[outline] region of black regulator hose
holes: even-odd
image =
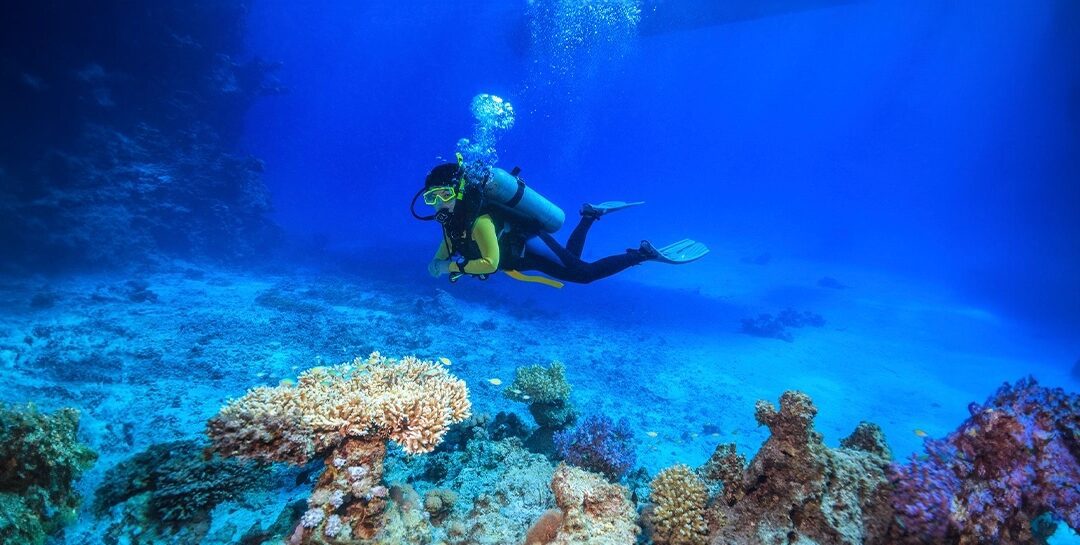
[[[412,199],[410,207],[410,211],[414,218],[424,221],[428,221],[436,219],[436,215],[422,216],[418,215],[415,210],[415,204],[418,198],[424,193],[425,189],[421,188],[414,196]]]

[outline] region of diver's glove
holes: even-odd
[[[437,278],[450,273],[449,269],[450,261],[446,260],[433,259],[428,266],[428,271],[431,276]]]

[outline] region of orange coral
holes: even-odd
[[[207,425],[213,451],[223,455],[257,459],[263,461],[302,464],[325,455],[326,468],[308,502],[309,508],[289,543],[307,543],[316,534],[320,541],[334,542],[355,538],[371,538],[379,532],[387,488],[381,484],[383,459],[387,440],[395,441],[409,454],[428,453],[438,445],[450,425],[470,417],[471,405],[465,383],[449,374],[443,365],[410,357],[397,360],[385,358],[376,352],[367,358],[331,367],[317,367],[299,375],[296,385],[252,388],[245,396],[229,402]]]

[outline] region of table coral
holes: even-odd
[[[894,465],[890,471],[895,487],[891,501],[896,511],[896,523],[890,530],[894,543],[997,543],[1036,544],[1043,540],[1032,531],[1034,521],[1044,515],[1063,521],[1075,530],[1080,530],[1080,403],[1080,396],[1042,387],[1030,376],[1013,385],[1005,384],[983,404],[972,403],[969,407],[970,417],[944,439],[925,441],[925,456],[913,456],[908,465]]]
[[[374,352],[370,357],[335,366],[314,368],[300,375],[295,385],[253,388],[244,396],[227,404],[207,425],[213,451],[226,456],[236,456],[264,461],[303,464],[317,458],[324,458],[325,467],[308,502],[308,510],[290,538],[289,543],[332,543],[371,538],[380,533],[388,489],[381,484],[387,440],[394,441],[408,454],[428,453],[439,444],[449,425],[470,417],[471,405],[465,383],[451,375],[443,365],[410,357],[392,361]]]

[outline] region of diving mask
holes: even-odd
[[[455,199],[457,195],[455,188],[448,186],[440,186],[438,187],[433,187],[423,193],[423,198],[426,205],[435,206],[440,202],[445,203]]]

